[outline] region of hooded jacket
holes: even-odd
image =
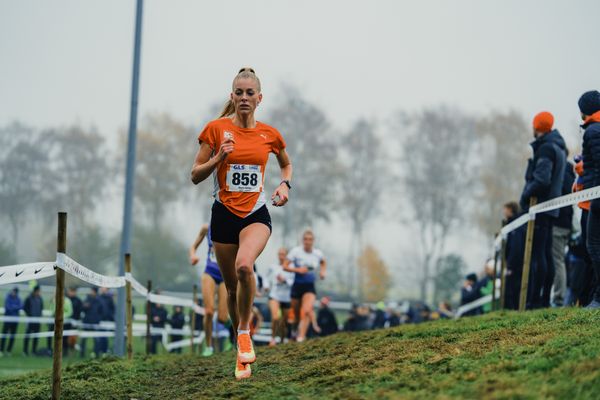
[[[541,136],[531,143],[533,150],[533,157],[528,161],[528,165],[525,177],[526,182],[521,197],[520,206],[526,213],[529,209],[530,197],[536,196],[538,204],[557,197],[561,196],[566,162],[566,145],[564,140],[557,129],[550,132]],[[554,218],[559,216],[559,210],[557,209],[544,213]]]
[[[582,126],[585,130],[583,137],[582,153],[583,167],[583,174],[582,181],[584,189],[588,189],[600,185],[600,112],[597,112],[588,118]],[[592,202],[591,207],[595,212],[597,208],[600,212],[600,203],[596,200]]]

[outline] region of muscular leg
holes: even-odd
[[[292,331],[296,333],[296,337],[300,320],[300,315],[301,299],[297,299],[293,298],[291,300],[291,307],[293,311],[293,316],[294,318],[292,326]]]
[[[249,330],[252,313],[252,309],[256,285],[253,269],[254,262],[264,249],[270,236],[270,231],[268,227],[261,223],[253,223],[243,229],[240,233],[240,243],[235,262],[235,268],[238,282],[237,293],[237,301],[239,317],[238,329],[245,330]]]
[[[284,340],[287,336],[287,317],[289,310],[290,309],[286,307],[286,308],[282,307],[281,309],[280,330],[280,336],[281,342],[282,344]]]
[[[281,319],[279,314],[280,310],[280,306],[278,301],[270,298],[269,303],[269,307],[271,315],[271,329],[272,333],[271,336],[274,341],[276,336],[280,333],[280,323]]]
[[[201,282],[202,292],[205,314],[203,320],[204,329],[205,337],[205,343],[207,347],[212,347],[212,333],[213,327],[214,305],[214,300],[215,296],[216,284],[211,276],[203,272]]]
[[[229,316],[232,322],[233,326],[237,328],[239,319],[237,309],[237,301],[236,297],[237,289],[237,276],[235,270],[235,262],[238,249],[238,245],[213,242],[218,263],[224,282],[227,294],[227,305],[229,312]],[[236,331],[234,328],[234,334]]]
[[[226,323],[229,316],[228,314],[227,291],[225,284],[222,282],[218,287],[218,296],[217,311],[217,315],[218,321],[224,324]]]
[[[301,314],[300,321],[298,329],[298,339],[302,340],[305,339],[308,328],[308,326],[311,321],[311,312],[313,312],[313,308],[316,297],[314,293],[305,293],[302,297],[302,304],[300,314]]]

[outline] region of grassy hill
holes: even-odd
[[[317,398],[355,399],[420,398],[524,398],[591,399],[600,397],[600,313],[577,309],[549,310],[525,313],[496,313],[483,317],[439,322],[352,334],[345,333],[300,344],[290,344],[272,349],[260,348],[251,380],[236,382],[233,376],[234,353],[219,355],[207,359],[189,355],[170,355],[136,359],[132,362],[110,359],[71,365],[65,368],[63,376],[63,399],[199,399],[244,398],[248,399]],[[48,399],[50,392],[50,371],[44,371],[0,381],[0,399]]]

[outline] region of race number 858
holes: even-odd
[[[259,179],[258,173],[252,172],[253,173],[247,172],[234,172],[232,175],[232,181],[233,185],[240,186],[238,185],[247,186],[254,186],[258,185],[258,177]]]

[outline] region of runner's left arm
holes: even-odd
[[[327,263],[325,259],[323,257],[320,262],[320,274],[319,272],[320,278],[321,280],[325,279],[326,273]]]
[[[193,244],[192,245],[189,250],[189,258],[191,265],[195,265],[198,263],[199,259],[196,254],[196,252],[203,240],[206,236],[208,232],[208,225],[204,224],[201,229]]]
[[[275,190],[271,198],[273,205],[278,207],[282,206],[286,204],[289,198],[289,188],[283,181],[287,181],[290,182],[292,178],[292,166],[290,158],[285,149],[281,149],[277,155],[277,159],[281,170],[281,177],[282,181],[279,186]],[[280,199],[276,200],[277,196]]]

